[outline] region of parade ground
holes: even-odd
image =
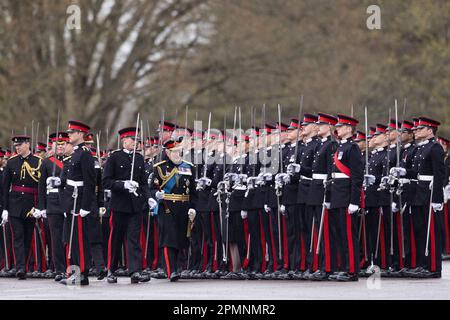
[[[20,300],[25,299],[48,300],[279,300],[330,300],[341,299],[364,300],[395,300],[399,299],[414,300],[431,300],[450,299],[450,261],[443,261],[442,279],[416,279],[362,278],[357,282],[350,282],[344,283],[328,282],[261,280],[252,281],[214,280],[181,280],[176,283],[170,283],[166,280],[159,280],[153,279],[148,283],[130,285],[129,278],[119,278],[118,285],[108,284],[106,280],[98,281],[94,278],[90,278],[90,285],[86,287],[75,286],[67,287],[46,279],[29,279],[22,281],[15,279],[4,278],[0,279],[0,300]]]

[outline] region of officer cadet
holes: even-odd
[[[66,215],[65,224],[66,259],[68,266],[72,271],[72,275],[68,272],[68,279],[62,279],[59,283],[66,285],[70,285],[79,284],[83,286],[89,284],[88,277],[91,257],[90,252],[88,234],[88,224],[86,216],[90,213],[95,195],[96,177],[95,166],[95,162],[88,147],[84,144],[84,137],[89,133],[90,127],[82,122],[76,121],[69,121],[67,130],[69,141],[73,148],[68,148],[68,152],[73,151],[70,159],[64,162],[62,177],[51,177],[47,179],[47,187],[52,188],[60,187],[63,188],[62,194],[63,198],[63,210]]]
[[[150,190],[151,188],[152,198],[148,200],[150,207],[158,211],[159,247],[163,248],[164,260],[168,279],[172,282],[178,281],[180,277],[177,264],[179,256],[180,250],[187,248],[187,236],[188,220],[192,223],[195,219],[196,213],[195,209],[196,197],[195,183],[194,179],[195,175],[193,164],[182,160],[181,149],[176,141],[168,140],[163,145],[165,152],[163,159],[154,165],[152,174]]]
[[[6,223],[0,225],[1,230],[0,239],[0,251],[2,255],[1,257],[4,268],[0,272],[0,277],[9,277],[11,273],[15,277],[14,259],[12,254],[12,250],[11,235],[9,225]],[[5,166],[7,162],[5,159],[6,153],[7,152],[0,147],[0,181],[2,181],[4,172]],[[3,189],[0,185],[0,210],[3,211]]]
[[[449,208],[448,201],[450,197],[450,161],[449,152],[450,140],[441,136],[438,139],[444,150],[445,158],[444,162],[445,166],[445,173],[444,186],[445,184],[444,193],[444,200],[443,223],[443,260],[448,260],[450,257],[450,236],[449,213]]]
[[[39,157],[42,158],[44,158],[46,153],[47,153],[47,144],[42,142],[38,142],[35,147],[34,154]]]
[[[88,227],[90,249],[92,258],[92,267],[90,270],[90,275],[97,277],[97,280],[103,280],[107,275],[107,270],[105,266],[105,259],[103,245],[102,225],[104,220],[104,216],[106,212],[104,194],[102,183],[102,176],[101,151],[91,147],[91,154],[94,158],[95,163],[96,179],[95,196],[93,200],[91,212],[87,217],[88,221]]]
[[[60,177],[62,172],[65,147],[69,140],[67,132],[51,133],[49,137],[54,147],[54,151],[51,156],[43,160],[40,170],[41,177],[39,181],[39,202],[37,207],[41,216],[48,219],[51,243],[52,257],[55,275],[54,279],[58,282],[62,280],[66,270],[65,261],[65,250],[63,244],[64,210],[61,204],[60,189],[58,188],[47,187],[47,180],[51,177]]]
[[[300,216],[298,198],[297,198],[299,182],[297,176],[293,175],[289,165],[296,162],[299,158],[298,154],[302,154],[303,142],[303,131],[298,119],[292,117],[288,130],[288,138],[290,142],[287,146],[286,151],[283,156],[283,165],[290,178],[287,184],[286,182],[283,187],[281,203],[282,203],[286,228],[287,245],[288,249],[289,269],[288,275],[290,279],[300,279],[302,275],[300,271]]]
[[[37,206],[38,190],[38,183],[40,176],[40,167],[43,160],[31,154],[29,136],[15,136],[12,139],[17,155],[10,158],[4,170],[2,183],[3,197],[3,202],[2,223],[10,222],[10,226],[12,234],[15,262],[17,271],[16,276],[20,281],[26,279],[26,259],[30,250],[36,219],[41,217],[38,211],[33,210]]]
[[[334,269],[331,265],[330,238],[329,216],[328,211],[330,204],[326,202],[325,191],[330,192],[326,186],[327,181],[331,178],[333,155],[337,148],[337,144],[332,137],[332,133],[337,122],[337,117],[323,113],[319,113],[317,122],[319,139],[317,143],[316,151],[313,155],[313,159],[311,167],[312,179],[306,200],[306,211],[309,217],[313,217],[315,222],[313,226],[312,244],[313,256],[311,268],[312,273],[307,279],[319,281],[326,280]],[[317,251],[319,232],[321,232],[321,241],[319,247],[319,255]],[[319,229],[322,224],[322,230]]]
[[[357,212],[360,208],[361,192],[363,180],[363,163],[360,151],[357,145],[350,139],[353,135],[358,122],[356,119],[342,114],[338,114],[338,122],[336,126],[337,135],[340,141],[336,151],[333,157],[332,178],[329,202],[330,202],[330,223],[333,227],[331,230],[331,253],[332,259],[337,259],[339,253],[340,261],[340,272],[329,276],[329,280],[346,281],[357,281],[359,270],[359,249],[357,225]]]
[[[304,147],[302,149],[298,159],[299,163],[293,163],[289,165],[288,169],[294,177],[294,179],[299,181],[298,192],[297,196],[299,205],[301,234],[301,247],[300,268],[303,273],[301,279],[306,280],[310,277],[313,265],[313,252],[311,240],[312,232],[312,228],[318,223],[313,216],[312,212],[306,211],[306,204],[309,191],[312,180],[312,168],[314,157],[319,147],[318,128],[317,124],[318,116],[313,114],[304,114],[302,125]]]
[[[440,278],[442,266],[442,250],[441,235],[438,215],[442,214],[444,200],[443,195],[445,169],[444,160],[444,152],[442,147],[437,141],[435,137],[437,131],[440,124],[438,121],[421,116],[415,133],[415,137],[418,142],[413,162],[412,171],[399,167],[392,168],[390,172],[393,176],[410,178],[418,180],[415,196],[411,201],[411,206],[412,218],[416,249],[417,268],[412,269],[405,272],[409,276],[419,278]]]
[[[123,148],[112,153],[105,166],[102,182],[105,189],[111,190],[111,199],[110,206],[111,210],[109,243],[108,250],[108,272],[107,283],[117,283],[117,278],[114,274],[118,266],[118,262],[121,246],[126,234],[127,252],[127,263],[129,274],[131,279],[131,283],[146,282],[150,281],[150,276],[147,274],[142,274],[142,250],[140,244],[140,236],[142,220],[142,211],[144,207],[144,203],[148,202],[149,196],[147,175],[145,174],[144,157],[140,154],[136,152],[136,145],[140,136],[138,128],[132,127],[120,129],[118,133],[122,142]]]
[[[361,151],[363,159],[365,159],[365,153],[367,140],[366,135],[364,132],[357,130],[356,136],[354,140],[355,144],[356,142],[358,146]]]

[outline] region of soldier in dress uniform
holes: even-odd
[[[9,221],[12,235],[15,261],[17,271],[16,275],[18,279],[22,280],[26,279],[26,266],[31,246],[36,219],[41,217],[38,211],[33,210],[37,206],[38,190],[38,184],[40,176],[40,167],[43,160],[31,154],[29,136],[16,136],[12,138],[17,155],[11,158],[5,168],[2,181],[3,197],[3,203],[2,222],[5,223]]]
[[[66,269],[65,251],[63,243],[64,212],[61,203],[60,188],[47,187],[47,179],[51,177],[60,177],[62,172],[64,155],[66,144],[69,140],[67,132],[51,133],[49,137],[54,147],[54,154],[43,160],[42,165],[40,170],[41,176],[39,183],[39,201],[38,208],[41,216],[48,219],[51,243],[53,265],[55,274],[55,281],[61,281],[64,277]]]
[[[145,171],[144,157],[140,154],[134,151],[138,142],[135,137],[140,137],[138,128],[133,127],[121,129],[118,133],[122,141],[123,149],[112,153],[105,166],[103,177],[103,185],[105,189],[111,190],[111,208],[109,244],[108,249],[108,275],[107,279],[108,283],[117,283],[117,278],[114,274],[118,266],[118,261],[122,243],[125,235],[127,244],[127,262],[131,283],[146,282],[150,281],[150,275],[142,273],[142,249],[140,243],[140,234],[142,226],[142,211],[144,207],[144,203],[149,200],[148,180]]]
[[[65,224],[66,259],[68,266],[73,272],[68,272],[68,279],[62,279],[59,283],[66,285],[72,285],[79,284],[83,286],[89,284],[88,278],[91,258],[89,244],[87,215],[91,213],[93,200],[95,197],[96,175],[95,168],[95,162],[90,150],[84,143],[85,136],[89,133],[90,127],[82,122],[76,121],[69,121],[67,133],[69,138],[69,142],[73,147],[73,152],[69,159],[64,162],[62,177],[52,177],[46,180],[49,188],[63,187],[62,195],[63,199],[63,210],[66,215]]]
[[[340,267],[338,272],[329,276],[329,280],[346,281],[357,281],[359,270],[359,251],[357,217],[357,213],[360,207],[361,195],[361,191],[363,180],[363,163],[360,151],[357,145],[351,139],[359,122],[355,119],[346,115],[338,114],[338,122],[336,126],[337,135],[340,141],[336,151],[333,156],[332,179],[330,193],[330,198],[325,201],[330,203],[330,212],[329,216],[332,227],[331,238],[331,255],[333,260],[339,257]]]
[[[326,182],[331,178],[332,166],[332,158],[337,148],[337,144],[332,137],[332,133],[337,122],[337,117],[323,113],[319,113],[317,122],[318,128],[318,139],[316,151],[313,155],[313,159],[311,167],[312,179],[306,201],[306,212],[315,219],[312,238],[313,239],[312,250],[312,265],[311,270],[313,273],[307,278],[311,280],[326,280],[331,273],[337,266],[331,266],[330,237],[329,212],[328,214],[329,203],[326,203],[326,192],[330,192]],[[319,254],[317,254],[317,250],[319,235],[321,231],[321,241],[319,249]],[[322,223],[322,231],[319,230]]]
[[[450,231],[449,206],[448,201],[450,197],[450,159],[449,154],[450,140],[444,137],[440,136],[438,139],[444,150],[445,158],[444,162],[445,166],[445,173],[444,186],[445,184],[444,193],[444,203],[443,226],[443,260],[448,260],[450,257]]]
[[[168,140],[163,145],[165,150],[163,159],[154,165],[151,177],[151,184],[150,189],[153,197],[149,200],[150,207],[158,211],[159,243],[159,247],[163,248],[164,261],[166,270],[168,277],[171,282],[178,281],[180,277],[177,264],[180,251],[187,248],[188,240],[187,242],[188,220],[192,223],[195,219],[196,213],[195,209],[196,196],[195,183],[194,179],[195,175],[195,169],[192,163],[182,160],[181,149],[176,141]]]
[[[12,272],[14,277],[15,275],[14,261],[12,247],[11,234],[10,229],[8,223],[2,223],[0,227],[1,228],[0,241],[0,249],[2,262],[4,267],[0,272],[0,277],[9,277]],[[5,167],[7,161],[5,160],[6,156],[6,151],[0,148],[0,181],[2,181]],[[0,190],[0,210],[3,211],[3,188],[1,185]]]

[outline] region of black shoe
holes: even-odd
[[[239,275],[240,280],[249,280],[250,276],[245,272],[241,272],[243,271],[237,273],[238,277]]]
[[[328,280],[328,278],[329,274],[322,270],[317,270],[317,271],[312,274],[311,274],[309,279],[313,281],[324,281]]]
[[[261,279],[266,280],[271,280],[272,278],[272,273],[269,269],[265,269],[267,270],[263,273],[263,278]]]
[[[180,274],[176,272],[175,272],[171,274],[170,278],[170,282],[177,282],[180,278]]]
[[[288,272],[287,272],[283,270],[278,276],[277,279],[280,280],[291,280],[291,277]]]
[[[98,273],[97,269],[94,267],[92,268],[90,268],[89,272],[89,276],[93,276],[92,277],[97,275]]]
[[[5,268],[1,270],[0,273],[0,277],[9,277],[9,270],[8,270]]]
[[[113,284],[117,283],[117,277],[114,275],[116,274],[110,273],[107,276],[107,283]]]
[[[131,278],[131,283],[134,284],[141,282],[143,283],[146,282],[150,281],[150,276],[141,274],[142,273],[136,272],[132,274],[130,278]]]
[[[307,270],[304,272],[303,271],[302,278],[300,279],[305,280],[310,280],[310,278],[312,274],[309,269]]]
[[[106,269],[103,269],[99,271],[97,275],[97,280],[101,281],[102,280],[108,275],[108,273]]]
[[[26,275],[25,271],[23,269],[19,269],[16,274],[16,277],[20,280],[25,280],[27,276]]]
[[[115,276],[118,277],[122,277],[127,276],[127,275],[126,271],[122,268],[118,268],[114,273]]]
[[[41,278],[42,276],[42,274],[38,271],[33,271],[31,277],[34,278]]]
[[[17,270],[14,268],[13,268],[9,270],[8,273],[7,277],[13,278],[16,277]]]
[[[61,273],[57,273],[59,274],[56,274],[54,279],[56,283],[57,282],[58,282],[65,278],[65,275]]]
[[[239,280],[241,279],[237,273],[233,272],[229,272],[228,274],[222,277],[221,278],[221,279],[228,280]]]
[[[344,274],[344,272],[335,272],[333,273],[328,276],[328,280],[332,281],[336,281],[338,276],[342,274]]]
[[[293,274],[292,279],[295,280],[301,280],[302,276],[302,272],[298,270],[296,270]]]
[[[191,277],[191,271],[189,270],[185,270],[181,272],[180,277],[182,279],[190,279]]]
[[[45,271],[43,275],[44,278],[49,279],[53,279],[56,275],[57,274],[53,272],[53,271],[49,269]]]
[[[69,286],[72,285],[76,285],[78,284],[82,286],[86,286],[89,285],[89,280],[87,276],[83,275],[76,276],[75,273],[68,278],[61,279],[59,282],[60,284]]]
[[[218,273],[214,272],[213,273],[210,269],[210,271],[205,272],[206,279],[219,279],[219,277]]]
[[[339,275],[336,278],[337,281],[346,282],[354,281],[358,281],[358,276],[355,274],[343,273]]]
[[[402,274],[401,270],[397,270],[393,269],[395,270],[390,270],[389,273],[389,277],[394,278],[399,278],[403,277],[403,272]]]
[[[420,272],[416,274],[415,278],[425,279],[436,278],[441,278],[441,272],[432,272],[428,270],[425,269]]]

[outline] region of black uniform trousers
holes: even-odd
[[[358,274],[360,269],[359,263],[360,261],[360,251],[358,237],[357,213],[349,214],[346,208],[337,208],[329,210],[329,221],[331,226],[334,226],[331,229],[331,259],[340,263],[335,263],[340,265],[339,271],[347,272],[351,274]]]
[[[317,249],[319,238],[320,226],[322,218],[322,212],[323,206],[311,206],[307,205],[306,208],[314,218],[313,242],[312,251],[312,271],[322,270],[328,273],[336,271],[337,267],[331,259],[331,245],[330,241],[331,233],[330,235],[329,214],[328,209],[323,210],[322,234],[319,247],[319,252],[317,255]]]
[[[105,267],[105,261],[103,253],[103,245],[102,228],[102,224],[105,223],[107,224],[107,221],[103,222],[103,218],[101,222],[99,214],[92,214],[92,213],[87,216],[88,220],[89,232],[89,240],[93,265],[99,270],[103,270]]]
[[[121,248],[124,241],[126,235],[127,261],[128,270],[130,275],[136,272],[140,272],[142,268],[142,249],[140,243],[140,236],[142,220],[142,213],[128,213],[113,211],[110,217],[110,232],[108,248],[108,269],[112,272],[116,271],[121,253]]]
[[[314,218],[313,212],[305,205],[299,207],[300,211],[301,227],[301,241],[303,242],[302,246],[302,250],[301,263],[302,269],[309,270],[311,271],[313,268],[313,249],[311,252],[311,242],[313,234],[312,231],[314,222],[314,229],[319,222]]]
[[[9,223],[12,235],[13,251],[15,261],[16,269],[21,270],[27,271],[26,266],[31,252],[31,248],[33,235],[35,224],[35,218],[27,218],[9,217]]]
[[[216,248],[217,244],[213,235],[213,223],[214,225],[213,213],[208,211],[209,212],[200,212],[197,216],[199,219],[200,224],[201,222],[203,243],[202,245],[203,249],[201,253],[203,259],[203,263],[205,263],[205,271],[212,271],[213,269],[214,256],[218,250]]]
[[[263,257],[263,252],[265,253],[265,245],[266,247],[263,231],[261,219],[261,215],[260,210],[248,210],[247,215],[248,219],[248,223],[250,238],[250,253],[249,270],[257,273],[263,272],[263,262],[265,262],[265,255]]]
[[[412,206],[411,210],[412,214],[411,218],[412,218],[416,250],[417,267],[422,267],[432,272],[441,272],[442,268],[442,252],[441,227],[439,224],[439,219],[438,215],[443,215],[442,211],[436,213],[432,211],[431,216],[428,249],[428,256],[425,256],[425,251],[427,239],[427,234],[429,214],[429,206]]]
[[[263,225],[265,234],[269,235],[266,240],[268,244],[269,261],[267,266],[269,270],[278,271],[276,270],[281,270],[285,267],[283,257],[283,235],[282,222],[283,224],[281,213],[280,214],[280,226],[281,236],[279,235],[278,220],[278,207],[270,208],[272,210],[268,213],[266,213],[263,208]],[[281,245],[279,244],[281,239]]]
[[[91,254],[89,242],[89,238],[88,221],[87,216],[83,218],[79,215],[74,216],[69,214],[65,220],[64,236],[66,244],[66,258],[68,270],[74,271],[74,266],[78,266],[80,273],[87,277],[89,273]],[[73,235],[72,239],[71,250],[69,249],[70,243],[70,235],[72,224],[73,220]],[[71,257],[68,256],[69,250],[71,251]],[[77,272],[76,268],[74,272]]]
[[[186,257],[190,254],[189,262],[189,266],[187,266],[187,261],[183,261],[186,266],[186,269],[193,270],[203,271],[202,266],[203,268],[202,261],[204,245],[203,239],[204,240],[202,217],[205,213],[197,213],[196,217],[193,223],[191,231],[191,238],[189,239],[190,243],[190,249],[188,249]]]
[[[284,218],[284,222],[283,226],[285,231],[285,241],[283,242],[284,252],[287,256],[288,265],[288,269],[292,271],[297,271],[300,267],[298,263],[299,259],[300,244],[299,231],[297,230],[299,217],[298,211],[299,209],[298,205],[285,205],[285,213],[282,218]]]
[[[49,227],[51,244],[53,266],[56,273],[64,273],[66,270],[65,255],[65,251],[63,243],[64,218],[63,214],[48,214],[47,218]]]

